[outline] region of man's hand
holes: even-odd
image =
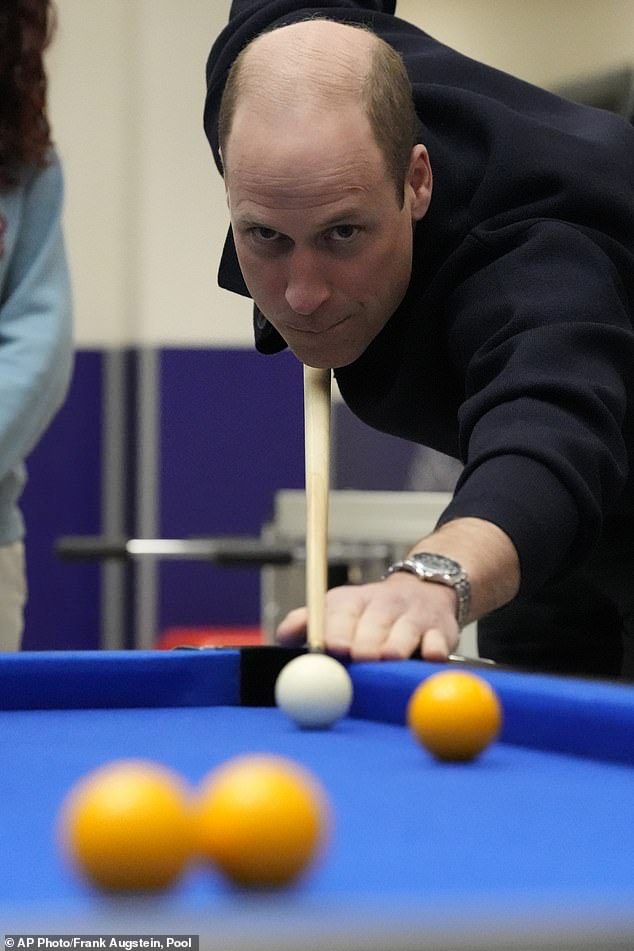
[[[348,654],[357,660],[409,658],[418,651],[425,660],[443,661],[456,650],[460,634],[456,618],[457,596],[453,589],[440,583],[424,581],[406,572],[397,572],[385,580],[374,583],[336,588],[327,592],[325,645],[330,651]],[[457,561],[466,572],[471,584],[471,620],[475,620],[510,601],[518,592],[520,581],[520,568],[517,553],[510,539],[495,525],[477,518],[463,518],[449,522],[413,547],[408,554],[418,551],[435,552]],[[300,642],[306,638],[307,613],[305,607],[290,612],[278,627],[277,638],[282,645]]]
[[[408,658],[419,651],[425,660],[445,661],[457,646],[460,633],[456,619],[456,594],[452,589],[436,583],[426,582],[405,573],[398,573],[383,581],[363,585],[338,587],[328,591],[326,607],[326,646],[329,651],[350,655],[354,660],[372,660]],[[305,607],[290,612],[278,627],[277,638],[281,644],[290,644],[304,641],[306,634],[307,613]]]

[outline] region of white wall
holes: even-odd
[[[397,10],[400,16],[418,24],[430,34],[468,55],[532,82],[549,87],[584,73],[634,62],[634,0],[397,0]]]
[[[58,32],[50,55],[51,115],[66,174],[66,232],[75,289],[77,340],[82,347],[120,344],[251,345],[250,304],[216,287],[216,272],[227,220],[222,182],[215,169],[202,127],[205,61],[211,44],[227,18],[229,0],[57,0]]]
[[[227,222],[223,190],[203,133],[204,67],[209,47],[226,20],[230,0],[57,0],[59,30],[49,58],[52,120],[65,167],[67,184],[66,231],[75,289],[78,343],[83,347],[131,343],[194,346],[251,346],[250,305],[216,286],[216,270]],[[399,0],[397,12],[461,51],[537,83],[552,85],[577,75],[634,60],[634,0]]]

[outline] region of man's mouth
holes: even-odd
[[[300,327],[289,324],[288,329],[296,333],[315,335],[325,334],[335,329],[352,317],[350,313],[330,324],[325,326],[310,324],[309,323],[305,324]]]

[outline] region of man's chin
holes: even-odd
[[[297,330],[288,326],[276,328],[290,349],[300,362],[316,369],[335,369],[348,366],[356,361],[367,348],[369,341],[354,332],[359,330],[358,323],[351,315],[326,330]]]
[[[364,351],[365,347],[349,348],[342,350],[332,351],[315,349],[302,346],[297,347],[289,343],[289,347],[299,361],[308,366],[317,369],[336,369],[348,366],[356,361]]]

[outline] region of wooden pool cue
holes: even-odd
[[[330,471],[331,369],[315,369],[305,365],[304,370],[305,473],[306,509],[306,599],[308,619],[307,630],[308,646],[310,650],[320,651],[325,649],[325,612],[328,565],[328,523]]]

